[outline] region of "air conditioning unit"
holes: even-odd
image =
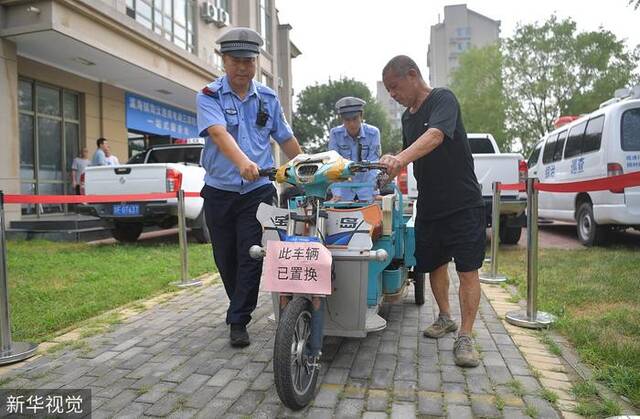
[[[224,9],[213,3],[208,1],[209,2],[202,3],[201,10],[201,18],[207,23],[213,23],[219,28],[227,26],[230,24],[230,16],[228,12]]]

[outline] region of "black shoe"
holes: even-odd
[[[230,329],[230,342],[232,347],[247,347],[250,343],[249,336],[246,329],[246,326],[241,324],[231,324]]]

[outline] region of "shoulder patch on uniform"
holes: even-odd
[[[218,94],[217,90],[208,86],[205,86],[201,91],[202,94],[215,98],[219,97],[218,96]]]

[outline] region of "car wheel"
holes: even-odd
[[[199,243],[206,244],[211,243],[210,232],[206,222],[205,213],[204,209],[203,209],[195,224],[200,226],[196,228],[192,228],[191,233],[192,237]]]
[[[116,222],[112,230],[112,234],[115,239],[120,242],[124,242],[129,243],[136,242],[142,232],[143,228],[143,223],[134,223]]]
[[[577,234],[580,242],[584,245],[588,247],[596,245],[601,245],[606,242],[609,230],[607,226],[598,225],[595,221],[592,204],[589,202],[583,202],[578,208],[576,219],[577,225]]]
[[[518,243],[521,237],[522,231],[522,227],[509,227],[505,226],[500,228],[499,234],[500,242],[501,244],[505,244],[514,245]]]

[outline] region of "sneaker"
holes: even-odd
[[[447,333],[456,331],[458,327],[456,323],[451,319],[447,317],[439,316],[438,317],[435,322],[424,331],[423,334],[426,337],[437,339],[443,337]]]
[[[460,367],[475,367],[479,365],[480,357],[478,351],[474,348],[472,338],[463,334],[455,340],[453,350],[455,364]]]
[[[246,326],[241,324],[231,324],[230,329],[230,342],[232,347],[247,347],[250,343],[249,336],[246,329]]]

